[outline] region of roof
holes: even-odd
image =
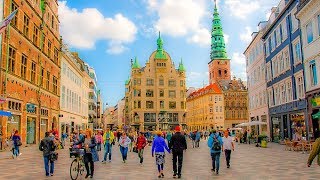
[[[212,83],[214,84],[211,84],[207,86],[197,90],[197,91],[194,92],[189,95],[188,98],[198,97],[199,96],[204,95],[210,92],[212,92],[212,91],[209,90],[213,90],[213,94],[214,93],[219,94],[223,93],[222,92],[218,84],[216,83]]]

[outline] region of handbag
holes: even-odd
[[[21,146],[22,144],[21,140],[17,140],[16,144],[18,145],[16,146]]]
[[[54,152],[50,154],[49,159],[52,163],[53,162],[57,160],[58,160],[58,153],[56,152]]]

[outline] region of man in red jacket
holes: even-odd
[[[144,147],[146,146],[147,142],[143,132],[140,132],[140,135],[137,139],[136,148],[137,146],[138,151],[138,155],[140,159],[140,163],[142,166],[143,160],[143,155]]]

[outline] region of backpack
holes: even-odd
[[[221,146],[219,141],[216,136],[214,136],[213,143],[213,145],[211,149],[214,151],[221,151]]]

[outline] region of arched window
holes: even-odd
[[[224,70],[225,76],[227,76],[228,72],[227,70]]]
[[[218,71],[220,77],[222,74],[221,70]]]

